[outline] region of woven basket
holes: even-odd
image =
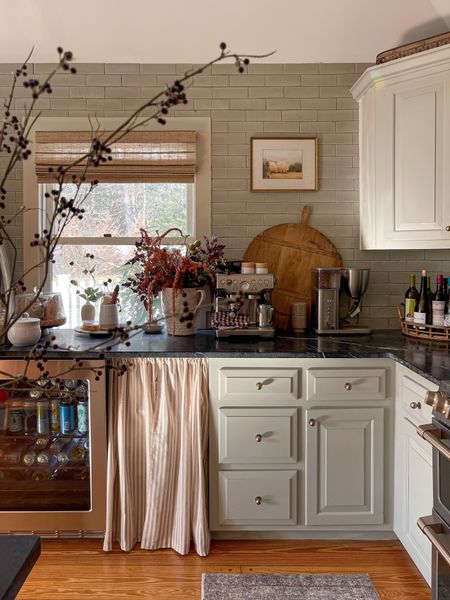
[[[420,324],[404,320],[402,310],[403,304],[398,304],[397,307],[398,314],[400,321],[402,334],[412,338],[443,343],[450,343],[450,327],[446,326],[436,326],[428,324]]]

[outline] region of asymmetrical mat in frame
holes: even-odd
[[[318,137],[252,137],[251,142],[251,191],[316,191],[318,187],[318,163],[317,159],[318,147]]]

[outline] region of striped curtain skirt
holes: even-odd
[[[114,542],[119,542],[121,549],[128,551],[140,542],[142,549],[171,548],[181,554],[188,554],[192,540],[196,551],[201,556],[208,555],[210,544],[207,511],[208,388],[206,358],[139,358],[127,360],[128,369],[123,376],[111,368],[108,399],[108,446],[106,527],[104,550],[111,550]],[[114,360],[113,366],[123,365],[123,360]]]

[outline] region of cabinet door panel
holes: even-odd
[[[382,524],[384,519],[383,502],[383,458],[384,436],[384,408],[333,409],[326,408],[306,410],[306,525],[339,525]]]
[[[449,171],[448,160],[450,148],[450,136],[447,130],[450,113],[449,82],[440,74],[390,82],[375,88],[376,108],[374,115],[376,136],[375,151],[375,178],[373,182],[376,192],[371,201],[376,203],[376,242],[371,248],[450,248],[450,236],[445,228],[449,223]]]
[[[442,173],[443,94],[444,90],[442,82],[433,86],[404,91],[400,90],[394,94],[395,106],[395,151],[394,156],[395,176],[394,231],[439,231],[443,235],[444,227]]]
[[[429,584],[431,580],[431,545],[428,539],[418,528],[417,521],[419,517],[431,514],[433,502],[432,467],[432,453],[430,445],[417,435],[415,425],[411,423],[402,410],[397,413],[396,436],[395,473],[395,504],[394,531],[420,571]]]
[[[408,479],[407,494],[408,501],[407,506],[407,534],[411,542],[417,549],[429,565],[431,565],[431,545],[428,539],[422,532],[417,525],[418,518],[432,513],[432,491],[433,487],[432,480],[432,454],[430,449],[419,437],[416,433],[415,428],[411,427],[407,439],[407,475]]]

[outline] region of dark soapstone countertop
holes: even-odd
[[[371,335],[357,336],[353,335],[319,336],[315,334],[292,334],[282,333],[271,340],[242,338],[216,339],[211,331],[200,331],[194,336],[176,337],[165,334],[145,334],[140,332],[134,335],[130,341],[130,347],[123,344],[115,344],[111,351],[105,352],[104,348],[112,343],[106,339],[80,335],[69,329],[53,329],[59,349],[50,351],[50,358],[66,358],[75,352],[83,357],[96,358],[101,351],[108,357],[143,357],[147,356],[166,357],[198,356],[211,357],[237,357],[248,358],[257,357],[280,358],[390,358],[404,365],[450,392],[450,355],[448,347],[444,344],[436,344],[405,337],[400,332],[391,330],[378,330]],[[4,358],[15,358],[24,357],[30,349],[11,347],[0,347],[0,356]],[[66,352],[60,348],[70,348]],[[93,345],[97,347],[94,352]]]

